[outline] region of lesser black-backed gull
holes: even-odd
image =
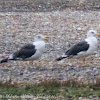
[[[34,38],[34,42],[31,44],[27,44],[25,45],[19,50],[14,53],[13,53],[8,57],[0,61],[0,63],[2,63],[6,62],[10,60],[34,60],[40,58],[43,53],[44,53],[45,49],[45,41],[43,40],[47,40],[47,37],[41,34],[39,35],[38,35]]]
[[[94,30],[89,30],[87,33],[87,38],[83,41],[80,42],[76,44],[67,51],[66,51],[64,56],[58,58],[55,60],[59,61],[65,58],[70,58],[74,56],[81,57],[82,57],[83,62],[84,66],[86,63],[85,62],[85,58],[90,55],[94,53],[95,50],[97,50],[97,47],[98,41],[96,37],[96,35],[100,36],[100,34],[96,34],[98,33]]]

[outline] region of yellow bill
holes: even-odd
[[[100,36],[100,34],[97,34],[95,35]]]
[[[48,40],[48,38],[46,37],[42,38],[45,40]]]

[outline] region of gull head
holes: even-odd
[[[41,34],[37,35],[36,35],[34,39],[34,41],[42,41],[47,40],[49,39],[45,36]]]
[[[100,36],[100,34],[96,33],[98,32],[94,30],[89,30],[87,33],[87,37],[91,37]]]
[[[87,37],[92,37],[96,36],[97,32],[94,30],[89,30],[87,33]]]

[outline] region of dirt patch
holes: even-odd
[[[18,1],[14,0],[0,0],[0,12],[48,12],[58,10],[62,10],[67,8],[79,10],[100,10],[100,1],[98,0],[16,0]]]

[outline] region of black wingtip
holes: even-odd
[[[0,63],[6,63],[8,60],[8,58],[6,58],[2,60],[1,59]]]
[[[56,61],[60,61],[65,58],[68,58],[66,57],[60,57],[56,59]]]

